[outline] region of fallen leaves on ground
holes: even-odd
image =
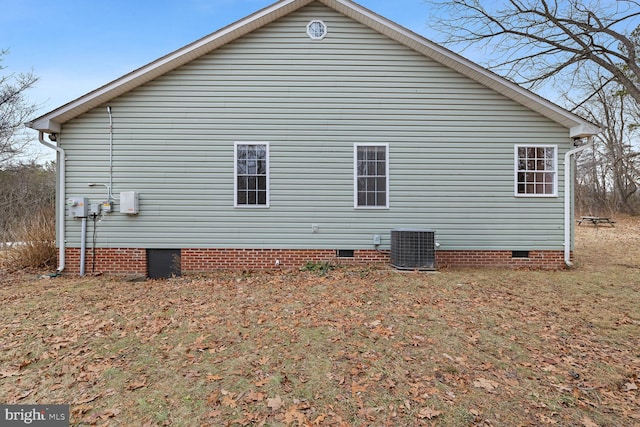
[[[473,386],[479,388],[481,388],[489,392],[493,392],[498,388],[499,384],[497,382],[483,378],[479,378],[473,382]]]
[[[72,425],[142,425],[431,426],[639,425],[640,367],[638,352],[640,289],[636,270],[613,265],[612,258],[630,264],[640,255],[639,238],[625,240],[624,253],[617,248],[635,226],[619,221],[614,229],[581,229],[582,245],[589,244],[588,256],[577,255],[578,269],[558,272],[486,270],[443,270],[435,274],[402,273],[383,268],[339,268],[321,273],[292,271],[229,273],[137,283],[106,277],[44,279],[22,274],[0,277],[0,402],[71,404]]]

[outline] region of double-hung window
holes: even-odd
[[[557,196],[557,146],[551,145],[515,145],[515,195],[521,197],[552,197]]]
[[[235,146],[235,207],[269,207],[269,143],[243,143],[237,142]]]
[[[354,149],[354,204],[356,208],[389,208],[389,149],[388,144],[355,144]]]

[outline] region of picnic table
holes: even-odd
[[[597,227],[599,225],[597,224],[606,223],[614,227],[615,221],[611,220],[612,219],[608,217],[590,216],[581,216],[580,220],[578,220],[578,225],[580,225],[584,222],[591,223]]]

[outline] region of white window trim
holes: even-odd
[[[324,21],[317,19],[313,19],[307,24],[306,31],[310,39],[317,41],[322,40],[327,36],[328,32],[328,28]],[[311,30],[311,26],[317,23],[321,24],[324,28],[324,32],[322,36],[318,37],[314,35]]]
[[[234,207],[241,209],[265,209],[270,207],[270,143],[262,141],[239,141],[234,143],[234,154],[233,158],[234,166]],[[266,147],[266,204],[264,205],[250,205],[238,204],[238,188],[237,184],[238,180],[237,161],[237,153],[239,145],[265,145]]]
[[[360,209],[371,210],[389,209],[390,205],[390,195],[389,191],[390,187],[390,177],[389,172],[390,170],[389,143],[354,143],[353,162],[353,173],[354,179],[353,183],[354,187],[354,209]],[[369,147],[371,146],[381,146],[385,147],[386,165],[385,163],[386,185],[386,206],[359,206],[358,201],[358,147]]]
[[[514,173],[513,177],[514,181],[514,196],[520,198],[549,198],[558,197],[558,145],[546,144],[518,144],[514,146]],[[518,161],[519,157],[518,151],[520,147],[529,148],[554,148],[554,156],[553,160],[554,164],[554,178],[553,182],[554,190],[553,194],[523,194],[518,192]]]

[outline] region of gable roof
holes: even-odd
[[[349,0],[282,0],[251,15],[162,57],[68,103],[41,116],[26,124],[30,128],[48,133],[60,132],[62,124],[131,90],[270,23],[311,3],[317,1],[378,32],[466,76],[482,84],[569,129],[571,137],[583,137],[596,134],[600,131],[595,125],[551,102],[519,86],[427,39]]]

